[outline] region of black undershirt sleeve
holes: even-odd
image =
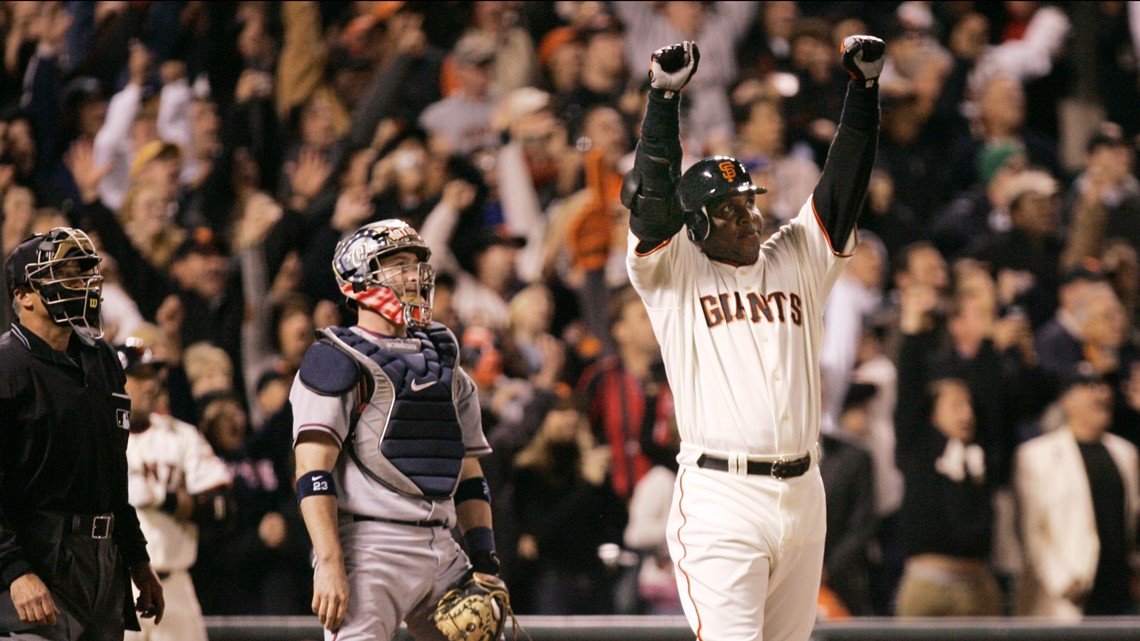
[[[849,85],[837,133],[830,148],[821,177],[813,193],[814,206],[834,249],[841,250],[853,230],[862,211],[876,155],[880,120],[877,83],[868,88],[852,80]]]
[[[639,240],[638,251],[648,251],[674,235],[681,229],[683,223],[676,188],[680,175],[681,148],[679,130],[679,114],[680,94],[650,89],[647,109],[642,128],[642,137],[636,149],[634,167],[626,177],[622,193],[622,201],[631,211],[630,229]]]

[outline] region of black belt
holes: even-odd
[[[114,531],[114,514],[104,515],[71,515],[64,519],[66,533],[76,534],[94,539],[109,539]]]
[[[747,461],[747,474],[771,476],[778,479],[791,478],[803,475],[811,468],[811,458],[810,454],[797,459],[770,462],[762,461]],[[727,472],[729,468],[729,460],[702,454],[697,460],[697,465],[701,468]]]
[[[447,527],[447,522],[443,520],[422,520],[416,521],[395,519],[354,514],[352,514],[352,522],[358,522],[367,521],[388,523],[408,526],[434,528],[435,527]]]

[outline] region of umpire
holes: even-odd
[[[127,576],[141,591],[136,606],[143,616],[161,620],[164,604],[160,582],[152,570],[134,509],[128,502],[126,451],[128,436],[130,401],[124,390],[125,374],[112,347],[100,339],[101,276],[98,269],[99,257],[86,233],[64,226],[25,239],[6,261],[5,276],[17,321],[0,338],[0,502],[0,637],[25,641],[122,641],[125,628],[138,629]]]

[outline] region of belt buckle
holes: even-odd
[[[789,460],[782,459],[774,462],[771,469],[771,477],[778,479],[782,479],[794,477],[802,474],[802,468],[804,464],[804,459]]]
[[[100,515],[94,517],[92,523],[92,527],[90,535],[92,539],[106,539],[111,536],[112,515]]]

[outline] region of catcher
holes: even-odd
[[[403,620],[417,641],[495,641],[510,613],[506,587],[496,578],[499,568],[492,529],[489,491],[477,457],[491,451],[483,433],[475,384],[460,367],[458,343],[451,330],[431,320],[435,273],[428,263],[430,251],[416,230],[399,220],[385,220],[363,226],[336,246],[333,267],[340,289],[359,313],[354,327],[327,327],[306,353],[289,396],[293,407],[297,494],[314,549],[314,593],[312,605],[330,641],[391,640]],[[457,523],[464,536],[466,554],[450,533]]]

